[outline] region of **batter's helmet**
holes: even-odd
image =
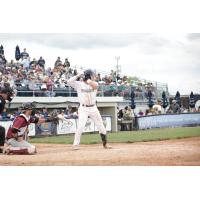
[[[94,71],[90,70],[92,69],[88,69],[84,71],[84,81],[89,80],[87,79],[91,79],[91,77],[95,74]]]

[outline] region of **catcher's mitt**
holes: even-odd
[[[60,123],[59,122],[59,120],[57,110],[54,110],[50,115],[47,120],[47,122],[52,122],[56,124]]]

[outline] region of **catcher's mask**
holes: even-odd
[[[4,88],[0,88],[0,93],[5,94],[7,95],[7,99],[5,100],[9,100],[7,101],[11,102],[15,95],[14,90],[10,87],[2,87]]]
[[[90,70],[92,69],[88,69],[84,71],[84,79],[82,80],[87,81],[89,79],[91,79],[93,75],[94,76],[95,75],[94,71]]]
[[[32,111],[31,115],[35,115],[35,111],[36,105],[32,102],[30,103],[23,103],[21,108],[22,112],[25,112],[27,110],[32,110]]]

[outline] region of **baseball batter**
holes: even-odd
[[[67,84],[72,87],[77,91],[80,105],[78,112],[79,119],[78,120],[78,127],[76,132],[75,133],[75,134],[73,146],[74,151],[79,149],[80,139],[82,133],[85,127],[88,117],[90,117],[94,122],[98,129],[103,143],[103,147],[107,149],[112,147],[107,143],[107,139],[106,130],[103,124],[102,118],[96,105],[96,96],[97,92],[98,84],[95,80],[95,75],[93,71],[91,70],[87,70],[83,72],[85,73],[80,73],[77,75],[71,78],[67,81]],[[76,79],[80,79],[82,75],[84,75],[82,81]]]

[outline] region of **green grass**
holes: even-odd
[[[171,128],[155,129],[140,131],[133,131],[129,132],[129,131],[125,132],[111,133],[108,134],[108,139],[110,143],[124,143],[143,142],[147,141],[166,140],[171,139],[191,137],[195,137],[200,136],[200,127],[182,127],[180,128]],[[45,143],[66,144],[72,144],[73,142],[74,135],[62,135],[60,136],[53,136],[49,137],[31,138],[30,141],[32,143]],[[96,134],[83,134],[81,138],[81,144],[96,144],[101,143],[101,140],[99,134],[94,133]]]

